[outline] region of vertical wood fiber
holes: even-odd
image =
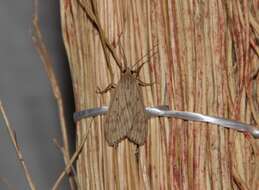
[[[140,74],[140,78],[146,82],[155,81],[155,86],[142,88],[146,106],[168,104],[171,109],[196,112],[234,119],[253,124],[259,124],[259,74],[259,47],[258,43],[259,29],[259,19],[258,2],[254,0],[230,1],[216,0],[202,1],[184,0],[140,0],[96,0],[100,21],[106,35],[120,57],[118,42],[121,33],[121,43],[126,55],[128,63],[132,65],[158,43],[159,54],[151,57],[149,63],[145,65]],[[88,138],[84,148],[77,162],[77,176],[81,189],[191,189],[196,190],[207,189],[246,189],[257,190],[259,186],[259,143],[249,135],[211,125],[174,119],[151,119],[148,124],[149,132],[146,144],[140,148],[140,161],[136,162],[134,145],[126,140],[120,143],[117,150],[109,147],[105,141],[103,128],[105,124],[102,116],[94,119],[84,119],[77,123],[77,139],[79,143],[84,134],[88,131]],[[69,60],[73,83],[76,106],[76,111],[109,104],[110,94],[100,95],[96,93],[97,86],[104,87],[109,84],[110,80],[98,32],[94,27],[78,4],[77,0],[60,0],[63,37]],[[116,83],[120,72],[111,56],[111,60]],[[82,4],[87,5],[88,0],[81,0]]]

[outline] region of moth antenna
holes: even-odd
[[[158,47],[158,43],[156,44],[150,49],[149,49],[147,53],[138,59],[134,65],[133,64],[132,69],[142,60],[146,57],[148,57],[152,51],[154,51],[155,48]]]
[[[139,74],[141,69],[144,65],[145,63],[149,62],[151,57],[155,56],[158,52],[157,50],[156,52],[152,52],[154,53],[149,56],[147,61],[142,62],[140,66],[131,72],[138,74],[137,75]]]

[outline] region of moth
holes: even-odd
[[[144,144],[147,136],[147,126],[148,116],[145,111],[145,107],[143,101],[143,95],[140,86],[148,86],[154,83],[146,83],[142,82],[139,78],[139,74],[142,67],[146,62],[143,62],[139,67],[134,70],[133,69],[128,67],[126,61],[126,57],[123,51],[124,59],[124,69],[122,66],[113,48],[104,34],[104,32],[100,25],[100,23],[95,5],[92,0],[91,6],[93,7],[93,11],[89,6],[85,6],[78,0],[79,5],[83,9],[87,16],[92,22],[98,31],[100,36],[109,72],[110,72],[112,81],[113,81],[113,75],[110,63],[107,57],[107,49],[109,50],[121,72],[119,81],[116,88],[112,90],[111,98],[109,107],[108,112],[105,119],[105,126],[104,128],[105,138],[109,145],[113,146],[117,146],[120,141],[126,138],[139,146]],[[104,93],[111,89],[114,85],[112,84],[102,91],[99,91],[99,93]]]
[[[140,67],[136,70],[132,70],[127,67],[121,74],[120,79],[115,89],[112,91],[110,103],[107,115],[106,114],[104,131],[106,140],[110,146],[116,146],[122,140],[126,138],[132,142],[139,146],[144,144],[147,136],[147,128],[148,116],[145,111],[145,108],[143,100],[143,96],[141,88],[142,85],[146,85],[139,79],[139,75]]]

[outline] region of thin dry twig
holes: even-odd
[[[61,152],[64,158],[66,155],[64,148],[65,147],[61,147],[63,146],[56,140],[58,139],[53,139],[53,142],[60,152]],[[72,165],[71,170],[74,176],[76,176],[76,170]],[[74,178],[75,181],[78,187],[78,182],[76,178]],[[69,158],[66,159],[69,160]]]
[[[106,37],[102,28],[100,25],[100,22],[98,18],[94,13],[87,5],[85,7],[80,0],[77,0],[77,1],[79,5],[84,11],[88,17],[94,25],[99,32],[100,33],[100,37],[101,41],[104,51],[106,58],[108,69],[111,70],[111,66],[109,60],[108,58],[107,60],[108,54],[107,56],[107,51],[105,47],[106,44],[106,46],[112,55],[116,63],[120,70],[121,72],[123,69],[121,62],[116,54],[114,49]],[[97,11],[95,7],[95,12]],[[94,7],[94,3],[92,3],[93,5]],[[113,73],[112,76],[113,78]]]
[[[28,168],[27,167],[24,159],[23,158],[22,153],[16,139],[15,131],[12,129],[6,114],[3,106],[1,100],[0,101],[0,111],[2,114],[4,119],[5,125],[8,131],[8,133],[10,136],[12,143],[14,146],[18,160],[22,166],[26,179],[31,190],[36,190],[36,188],[34,184]]]
[[[4,184],[5,184],[8,190],[15,190],[14,186],[11,184],[9,182],[6,178],[2,177],[0,177],[0,181]]]
[[[64,161],[66,165],[67,165],[70,158],[69,150],[69,146],[67,129],[67,125],[65,120],[63,98],[61,94],[61,91],[54,70],[51,58],[49,54],[46,46],[43,40],[42,34],[40,28],[38,16],[38,1],[36,0],[34,2],[34,9],[33,22],[32,20],[34,31],[33,36],[32,38],[35,46],[42,61],[48,76],[49,81],[50,81],[53,94],[57,102],[59,112],[59,116],[61,127],[62,136],[64,147]],[[75,190],[76,188],[74,176],[69,175],[70,174],[70,170],[66,170],[69,178],[71,189]]]
[[[110,74],[111,79],[111,83],[114,83],[114,75],[113,73],[111,64],[108,51],[106,47],[106,41],[108,44],[108,41],[103,34],[103,31],[101,27],[100,28],[100,23],[98,18],[97,15],[97,9],[96,12],[96,17],[94,18],[96,21],[97,30],[98,30],[100,34],[100,38],[104,53],[105,57],[108,70]],[[83,6],[81,2],[79,0],[79,5],[82,6]],[[93,14],[92,12],[92,16],[94,16]]]
[[[65,168],[60,175],[56,181],[52,188],[52,190],[56,190],[58,187],[63,178],[69,169],[70,170],[72,167],[72,165],[74,162],[78,157],[82,150],[85,143],[87,139],[89,130],[88,129],[81,143],[78,147],[78,148],[69,161]],[[90,124],[90,128],[91,127],[91,123],[92,123],[93,119],[92,120]]]

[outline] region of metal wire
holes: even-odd
[[[148,113],[150,117],[161,117],[176,118],[186,120],[202,122],[206,122],[212,124],[218,125],[223,127],[228,128],[234,129],[238,131],[251,133],[250,134],[255,138],[259,138],[259,129],[251,125],[237,121],[223,118],[214,116],[210,116],[202,114],[192,112],[176,111],[169,110],[169,107],[165,105],[161,105],[163,106],[149,107],[145,109],[147,113]],[[87,109],[79,112],[75,112],[74,115],[74,120],[75,122],[81,120],[82,118],[93,117],[100,115],[104,115],[108,111],[108,107],[107,106],[103,106],[103,107]]]

